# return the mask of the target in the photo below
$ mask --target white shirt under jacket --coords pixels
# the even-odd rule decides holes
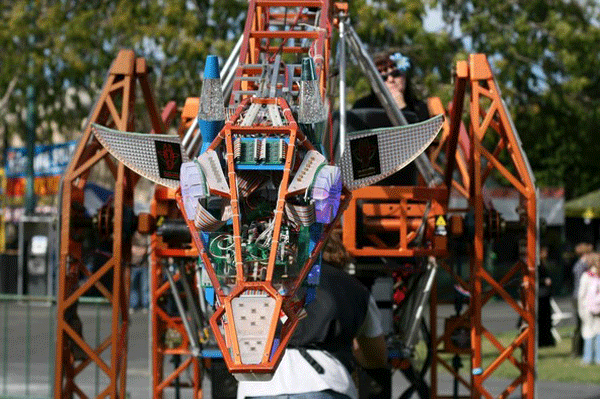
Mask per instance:
[[[238,386],[237,399],[243,399],[247,397],[305,393],[332,390],[346,395],[353,399],[359,398],[357,390],[350,374],[344,365],[332,355],[324,351],[308,349],[308,353],[322,366],[325,372],[320,375],[296,349],[287,348],[279,365],[270,381],[240,381]],[[372,296],[369,294],[369,304],[366,317],[357,334],[368,337],[375,337],[383,334],[381,322],[381,314]]]

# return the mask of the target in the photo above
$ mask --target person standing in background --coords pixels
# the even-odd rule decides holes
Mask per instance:
[[[600,277],[599,273],[600,269],[600,254],[596,253],[592,253],[587,255],[589,266],[588,270],[581,277],[578,292],[578,304],[582,322],[581,332],[584,342],[582,364],[587,365],[594,363],[600,366]]]
[[[572,268],[573,278],[573,290],[572,297],[573,307],[575,314],[575,328],[573,333],[571,351],[571,355],[574,357],[580,357],[583,353],[583,339],[581,335],[581,317],[579,313],[578,300],[578,293],[581,277],[589,267],[589,262],[588,255],[592,252],[593,248],[591,244],[582,242],[576,245],[575,249],[575,253],[578,258]]]
[[[149,304],[149,274],[148,270],[149,264],[148,258],[150,250],[149,236],[135,231],[132,240],[131,273],[130,308],[130,313],[139,310],[147,312]]]
[[[540,247],[540,262],[538,271],[539,281],[538,304],[538,312],[537,316],[538,326],[538,343],[539,347],[555,346],[556,342],[554,337],[552,334],[552,310],[551,306],[552,284],[547,265],[548,259],[548,247]]]
[[[406,120],[410,124],[426,121],[430,116],[426,102],[418,98],[412,84],[413,64],[410,58],[398,52],[388,52],[374,55],[374,63],[382,79],[385,83],[398,108]],[[413,185],[417,183],[416,177],[417,173],[414,163],[410,163],[405,168],[382,180],[376,184],[381,186],[400,185]],[[379,109],[384,108],[375,93],[372,89],[369,94],[358,99],[353,105],[352,110],[365,109]],[[388,119],[388,124],[384,126],[367,126],[373,128],[392,126]]]

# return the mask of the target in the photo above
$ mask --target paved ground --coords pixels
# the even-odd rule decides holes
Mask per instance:
[[[596,384],[574,384],[543,381],[537,381],[537,394],[535,397],[541,399],[600,399],[600,385]],[[485,387],[496,397],[512,382],[508,380],[491,378],[486,382]],[[453,393],[453,382],[449,374],[440,375],[439,390],[440,395],[447,395],[452,397]],[[393,381],[393,390],[392,394],[393,398],[397,398],[408,386],[404,378],[398,373],[395,373]],[[509,396],[510,399],[522,398],[518,391]],[[468,395],[466,390],[461,390],[458,395]],[[412,396],[417,399],[417,394]]]
[[[8,395],[19,397],[45,398],[49,396],[51,382],[48,377],[53,372],[54,346],[54,309],[42,306],[32,306],[28,309],[24,305],[14,304],[6,307],[0,303],[0,336],[4,339],[0,343],[0,397]],[[127,390],[132,398],[149,398],[149,365],[148,314],[136,313],[130,317],[130,325]],[[600,399],[600,376],[598,384],[573,384],[538,381],[537,386],[538,393],[537,398],[544,399],[562,398],[577,399]],[[110,309],[80,305],[79,313],[84,325],[84,336],[89,343],[101,342],[108,334],[110,325]],[[503,302],[494,302],[487,305],[483,314],[484,324],[489,330],[495,333],[514,329],[517,318],[514,312]],[[102,372],[96,373],[95,368],[90,368],[77,379],[84,392],[92,394],[98,389],[106,388],[106,379],[102,378]],[[400,373],[395,373],[393,381],[393,396],[397,398],[408,386],[405,379]],[[449,375],[441,374],[439,385],[444,394],[451,395],[453,384]],[[490,391],[498,393],[508,385],[509,381],[490,379],[486,386]],[[440,309],[438,323],[441,327],[444,318],[453,313],[452,306],[445,306]],[[571,311],[570,299],[557,300],[560,309],[565,312]],[[205,397],[210,398],[210,389],[206,383]],[[24,345],[29,335],[31,343],[29,349]],[[172,370],[173,364],[165,364],[165,370]],[[97,336],[95,327],[97,322],[100,328]],[[27,321],[27,311],[31,316],[29,325]],[[521,394],[513,394],[510,398],[518,398]],[[562,325],[568,325],[571,321],[565,320]],[[103,357],[108,362],[108,351]],[[167,394],[166,398],[175,396]],[[25,391],[29,385],[29,392]]]

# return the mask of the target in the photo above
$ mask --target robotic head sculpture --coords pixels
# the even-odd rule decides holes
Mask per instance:
[[[351,133],[347,136],[342,157],[337,165],[328,161],[321,148],[326,115],[311,57],[303,59],[298,106],[293,109],[283,97],[249,97],[241,101],[233,115],[226,117],[216,57],[208,57],[198,115],[202,145],[198,156],[191,159],[182,149],[179,137],[121,132],[97,125],[93,127],[96,136],[112,155],[136,172],[156,183],[172,188],[200,256],[205,291],[214,295],[215,311],[209,322],[229,369],[239,378],[267,378],[275,369],[298,322],[303,316],[303,307],[314,298],[319,279],[321,260],[320,253],[329,234],[350,200],[350,190],[374,183],[394,173],[418,156],[433,140],[442,126],[443,116],[438,116],[419,124]]]

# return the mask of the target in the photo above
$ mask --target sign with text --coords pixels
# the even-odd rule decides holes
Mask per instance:
[[[36,196],[51,195],[56,194],[59,189],[60,176],[63,174],[72,157],[77,145],[77,141],[70,142],[52,145],[39,145],[35,147],[34,158],[34,187]],[[25,180],[27,173],[27,152],[26,148],[18,148],[10,147],[7,149],[6,170],[5,170],[7,181],[6,196],[11,197],[21,197],[25,195],[25,188],[26,184]]]

